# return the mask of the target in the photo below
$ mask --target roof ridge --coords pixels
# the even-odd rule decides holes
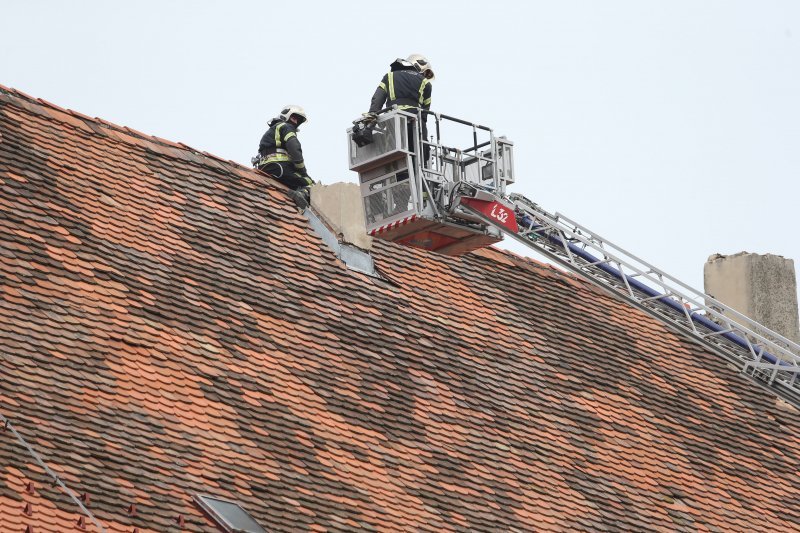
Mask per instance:
[[[13,98],[24,99],[32,105],[47,108],[81,122],[99,134],[99,129],[109,129],[121,135],[115,135],[114,139],[120,142],[148,147],[139,143],[126,141],[125,137],[146,141],[167,150],[158,150],[160,155],[168,157],[179,158],[185,161],[194,162],[217,171],[234,171],[242,178],[251,180],[256,183],[273,187],[277,189],[281,188],[276,180],[269,178],[264,174],[233,160],[227,160],[209,152],[196,149],[184,143],[173,141],[141,132],[133,128],[116,124],[97,117],[91,117],[77,111],[59,106],[41,98],[36,98],[17,89],[0,85],[0,95],[4,94]],[[53,119],[80,128],[81,126],[70,120],[66,120],[62,117],[46,114]],[[90,124],[96,125],[98,128],[91,128]]]
[[[179,159],[200,164],[215,171],[226,170],[222,165],[231,165],[241,178],[253,181],[258,184],[280,189],[287,187],[260,171],[245,166],[233,160],[226,160],[206,151],[200,151],[184,143],[146,134],[128,126],[122,126],[97,117],[90,117],[80,112],[59,106],[41,98],[36,98],[16,89],[0,85],[0,93],[30,101],[31,104],[46,107],[86,123],[95,124],[100,128],[112,130],[126,136],[147,141],[167,150],[153,150],[165,157],[175,157],[176,153],[183,155]],[[493,246],[489,248],[515,263],[519,267],[536,270],[546,275],[552,275],[578,287],[598,291],[595,286],[566,270],[560,269],[551,264],[518,254],[512,251]],[[488,253],[483,256],[492,261],[497,261],[498,257],[491,257]],[[120,142],[126,143],[125,137],[113,136]],[[70,121],[62,120],[60,121],[73,126],[80,127]],[[55,120],[59,120],[58,116],[47,115]],[[210,161],[197,160],[202,157]]]
[[[496,252],[504,256],[503,260],[510,260],[515,266],[535,271],[546,276],[553,276],[568,283],[572,283],[576,288],[585,289],[607,295],[607,292],[601,290],[593,284],[569,271],[560,268],[555,265],[534,259],[534,258],[521,255],[513,251],[501,248],[496,245],[493,245],[487,248],[476,250],[470,253],[480,255],[488,259],[496,262],[498,258],[493,258],[488,255],[490,250]]]

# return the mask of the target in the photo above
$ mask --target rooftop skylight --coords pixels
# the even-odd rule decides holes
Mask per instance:
[[[205,495],[195,495],[194,500],[203,510],[209,516],[227,533],[267,533],[239,504],[213,496]]]

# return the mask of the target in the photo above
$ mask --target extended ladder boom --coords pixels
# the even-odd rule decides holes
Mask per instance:
[[[800,346],[709,296],[688,286],[559,213],[551,214],[521,195],[512,194],[507,197],[514,204],[518,230],[514,231],[466,203],[465,208],[524,245],[541,253],[585,279],[641,309],[725,357],[740,368],[742,372],[800,407]]]
[[[386,110],[369,124],[360,119],[348,130],[350,169],[359,173],[367,232],[374,237],[449,255],[457,255],[498,242],[504,234],[541,253],[585,279],[646,312],[726,358],[746,375],[800,407],[800,346],[709,296],[690,287],[564,216],[549,213],[520,194],[506,195],[506,185],[514,184],[513,143],[503,137],[496,137],[490,128],[442,114],[418,110],[414,113],[394,109]],[[471,132],[471,144],[461,148],[444,145],[442,131],[445,125],[453,125]],[[420,125],[432,115],[435,123],[435,137],[427,140]]]

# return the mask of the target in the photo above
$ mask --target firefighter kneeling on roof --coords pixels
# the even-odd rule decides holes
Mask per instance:
[[[251,160],[257,169],[270,175],[291,189],[289,194],[300,208],[304,209],[308,206],[310,199],[310,187],[314,182],[308,175],[303,158],[302,149],[297,134],[300,125],[307,121],[306,113],[301,106],[288,105],[283,108],[278,117],[273,118],[268,124],[269,128],[263,136],[259,145],[259,155]]]

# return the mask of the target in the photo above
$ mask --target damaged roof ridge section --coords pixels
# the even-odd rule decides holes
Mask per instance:
[[[0,85],[0,93],[18,99],[25,100],[29,105],[41,107],[49,107],[54,111],[68,115],[73,119],[85,122],[86,131],[98,131],[93,125],[99,128],[111,130],[121,135],[112,136],[116,141],[128,144],[141,146],[154,153],[177,160],[186,161],[200,165],[221,174],[229,174],[232,170],[242,178],[251,180],[255,183],[269,186],[274,184],[270,180],[253,171],[251,168],[232,160],[227,160],[209,152],[196,149],[182,142],[176,142],[153,135],[149,135],[127,126],[121,126],[107,121],[98,117],[93,118],[74,110],[63,108],[41,98],[34,98],[21,91]],[[42,109],[42,114],[54,120],[77,127],[81,127],[51,114]],[[146,144],[126,140],[125,136],[151,143],[155,148]],[[29,111],[24,106],[20,105],[22,109]]]
[[[487,248],[473,251],[472,253],[488,260],[505,264],[510,263],[517,267],[536,272],[548,278],[554,278],[561,282],[579,289],[588,289],[597,294],[608,294],[593,284],[571,272],[560,268],[556,265],[539,261],[531,257],[523,256],[511,250],[500,248],[496,246],[492,246]],[[498,258],[489,256],[492,252],[501,254],[503,261],[498,261]]]

